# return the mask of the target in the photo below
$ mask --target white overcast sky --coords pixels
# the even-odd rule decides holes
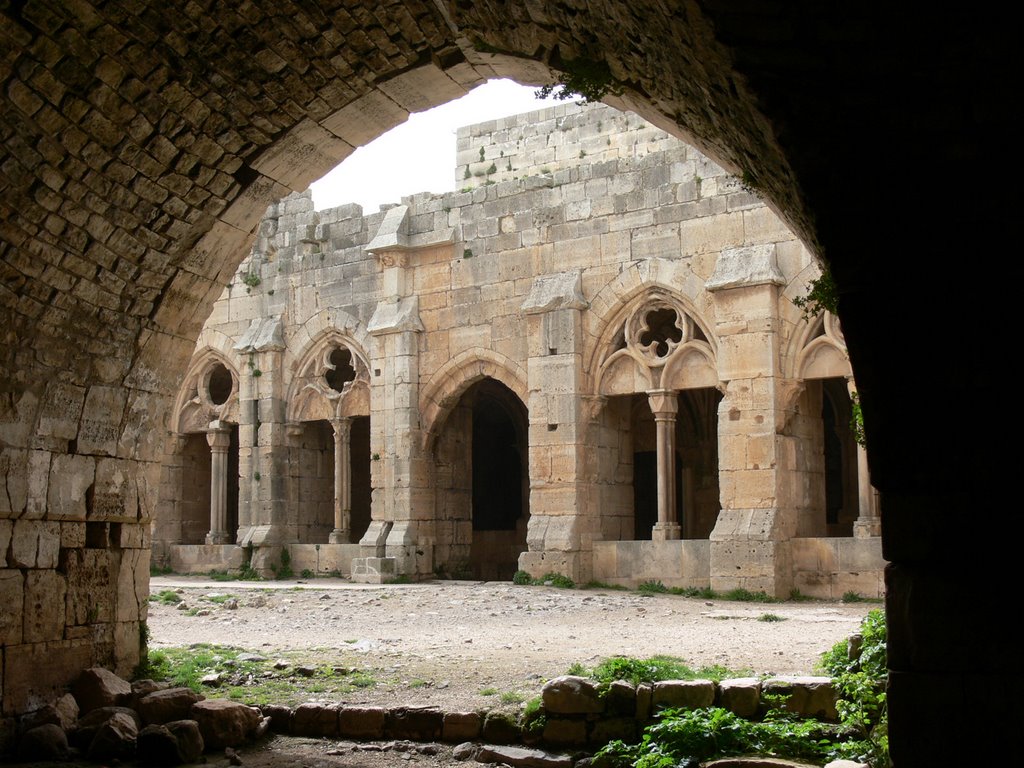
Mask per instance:
[[[352,154],[332,171],[311,185],[315,209],[320,210],[354,202],[362,205],[365,213],[375,212],[381,203],[397,203],[402,196],[425,191],[439,193],[455,189],[455,149],[457,128],[504,116],[537,110],[560,102],[551,99],[541,101],[534,96],[536,88],[522,86],[510,80],[494,80],[478,87],[462,98],[424,112],[412,114],[408,120]]]

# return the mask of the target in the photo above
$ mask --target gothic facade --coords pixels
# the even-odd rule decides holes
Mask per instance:
[[[458,135],[457,193],[415,195],[369,216],[353,205],[317,212],[308,193],[291,195],[270,207],[253,248],[206,323],[175,406],[153,535],[155,561],[185,572],[250,566],[269,574],[283,560],[297,572],[337,573],[372,582],[400,575],[508,578],[517,570],[628,585],[654,579],[666,584],[838,597],[849,590],[876,597],[883,588],[878,520],[863,453],[850,429],[852,377],[841,328],[830,313],[807,319],[793,302],[819,273],[808,251],[757,196],[700,153],[628,112],[570,105],[464,128]]]

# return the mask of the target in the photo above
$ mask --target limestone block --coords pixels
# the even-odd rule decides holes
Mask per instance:
[[[216,699],[196,702],[191,708],[191,718],[197,722],[205,744],[208,749],[220,749],[239,746],[252,736],[260,722],[260,715],[257,710],[240,703],[226,700]]]
[[[83,522],[60,522],[60,548],[65,550],[80,549],[85,547],[86,543],[86,524]]]
[[[90,760],[99,761],[130,758],[134,756],[139,728],[136,721],[129,714],[122,712],[116,712],[99,727],[88,747],[87,754]]]
[[[339,706],[314,703],[308,703],[297,706],[292,714],[291,725],[291,733],[296,736],[319,737],[336,737],[339,732]]]
[[[599,694],[596,684],[589,679],[576,676],[567,675],[557,677],[547,682],[542,689],[542,698],[545,711],[554,714],[577,714],[600,713],[605,710],[605,702]]]
[[[46,496],[47,512],[48,517],[58,519],[84,521],[87,513],[86,504],[86,492],[94,486],[95,474],[95,460],[88,456],[60,454],[54,456],[51,464]]]
[[[4,686],[3,713],[10,714],[26,712],[58,699],[66,692],[66,688],[91,662],[94,648],[89,644],[78,640],[41,644],[26,644],[5,647],[3,655],[4,670],[1,678]]]
[[[85,454],[116,455],[119,436],[128,394],[123,388],[92,386],[87,393],[81,423],[77,436],[79,452]]]
[[[303,119],[257,158],[252,164],[253,169],[263,175],[288,186],[301,190],[341,162],[354,150],[352,146],[310,119]]]
[[[641,683],[637,688],[637,705],[636,718],[641,723],[650,720],[653,714],[653,684],[647,683]]]
[[[782,708],[799,716],[833,722],[837,721],[836,700],[837,695],[830,678],[826,677],[783,676],[766,680],[762,684],[762,697],[770,695],[787,697]]]
[[[6,606],[4,610],[0,611],[0,646],[13,646],[21,643],[23,635],[23,612],[20,607],[24,605],[24,578],[20,570],[10,569],[2,569],[0,573],[0,605]]]
[[[465,88],[432,63],[404,73],[381,83],[379,89],[394,102],[409,112],[419,112],[460,97],[466,93]]]
[[[182,763],[193,763],[199,761],[204,750],[205,746],[201,732],[197,722],[193,720],[186,719],[167,723],[166,727],[176,739],[179,759]]]
[[[512,746],[492,745],[488,744],[480,747],[475,756],[475,762],[514,766],[518,768],[571,768],[573,761],[572,757],[565,755],[555,755],[538,750]]]
[[[81,672],[74,684],[72,691],[82,713],[86,714],[100,708],[115,706],[128,699],[131,694],[131,686],[127,682],[108,670],[101,667],[92,667]]]
[[[786,227],[783,221],[777,216],[765,205],[759,203],[755,205],[748,205],[749,210],[744,210],[743,215],[744,233],[746,242],[751,244],[766,243],[771,247],[775,242],[794,240],[793,234]],[[737,209],[742,206],[735,205],[730,195],[730,210]]]
[[[5,446],[0,452],[0,515],[6,518],[23,516],[41,517],[45,509],[39,511],[25,509],[28,502],[28,486],[34,476],[29,456],[40,452],[48,459],[50,453],[34,451],[30,452]]]
[[[636,712],[636,687],[626,681],[618,680],[611,683],[605,696],[605,706],[608,716],[634,717]]]
[[[405,121],[408,117],[409,111],[401,107],[381,91],[374,90],[350,103],[330,116],[322,120],[320,124],[329,131],[343,139],[354,148],[370,142],[383,132]]]
[[[139,699],[135,708],[145,725],[158,724],[162,725],[173,721],[187,719],[193,704],[204,697],[185,687],[177,687],[152,692]]]
[[[76,437],[86,393],[85,388],[52,380],[48,385],[40,409],[36,430],[37,436],[69,440]]]
[[[60,547],[60,523],[34,520],[16,520],[13,524],[8,564],[15,567],[28,568],[54,568],[57,564],[57,558]]]
[[[496,712],[490,712],[485,716],[481,731],[481,740],[493,744],[513,744],[521,741],[522,735],[520,727],[508,717]]]
[[[110,595],[112,553],[104,549],[89,548],[65,551],[61,557],[61,570],[67,575],[66,621],[69,626],[111,622],[115,616],[113,602]]]
[[[384,721],[384,734],[389,738],[398,738],[409,739],[413,741],[435,741],[440,737],[443,724],[443,716],[440,710],[434,707],[397,707],[387,711]]]
[[[344,706],[339,709],[339,735],[344,738],[361,739],[378,739],[383,737],[385,724],[386,710],[381,707],[358,707]]]
[[[653,705],[655,709],[672,708],[680,708],[691,709],[709,707],[713,704],[715,693],[715,686],[713,682],[708,680],[697,680],[679,681],[657,681],[653,687]]]
[[[760,698],[760,680],[756,678],[737,678],[720,681],[718,685],[717,705],[732,712],[741,717],[752,719],[757,715]]]
[[[441,740],[448,743],[457,743],[476,740],[480,734],[481,726],[481,715],[476,712],[445,712],[443,718],[442,733]]]
[[[121,622],[128,621],[135,621],[139,619],[141,608],[140,601],[144,601],[147,594],[147,589],[149,573],[149,558],[150,554],[148,550],[136,549],[132,550],[122,550],[120,565],[117,576],[117,620]]]
[[[25,642],[43,642],[62,639],[64,635],[66,582],[63,575],[53,570],[33,570],[26,573],[24,589],[24,613],[23,634]]]

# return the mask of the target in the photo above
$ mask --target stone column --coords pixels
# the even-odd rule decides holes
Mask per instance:
[[[857,442],[858,512],[858,517],[853,526],[853,533],[855,538],[868,538],[881,536],[881,521],[877,513],[876,498],[876,493],[870,482],[870,475],[866,450],[863,445]],[[856,395],[856,389],[853,379],[847,379],[847,386],[851,396]]]
[[[720,512],[710,538],[711,588],[719,592],[739,588],[781,597],[788,595],[793,585],[792,538],[796,536],[802,469],[797,463],[794,438],[786,435],[787,405],[792,385],[784,376],[779,355],[781,323],[779,315],[780,291],[787,281],[778,268],[774,244],[722,249],[706,288],[714,294],[719,378],[725,386],[718,417]]]
[[[595,488],[587,474],[587,460],[597,454],[588,445],[588,408],[580,394],[583,390],[582,355],[583,344],[582,311],[587,305],[582,296],[580,272],[568,272],[537,277],[521,308],[527,319],[528,436],[529,448],[530,514],[527,529],[527,551],[520,554],[519,567],[534,576],[556,571],[578,582],[586,582],[592,578],[593,541],[601,537],[600,519],[597,514],[597,504],[588,503],[588,494]]]
[[[351,477],[350,448],[351,418],[344,417],[331,420],[334,433],[334,529],[329,536],[329,542],[333,544],[349,543],[351,524]]]
[[[211,450],[210,530],[206,537],[206,544],[232,544],[227,527],[227,482],[228,452],[230,445],[230,429],[220,421],[212,421],[207,434],[207,440]]]
[[[656,428],[658,502],[658,520],[652,530],[652,540],[662,540],[679,539],[681,535],[681,528],[675,517],[676,507],[675,454],[675,425],[678,408],[678,394],[671,390],[653,390],[648,393],[649,403],[655,419]]]

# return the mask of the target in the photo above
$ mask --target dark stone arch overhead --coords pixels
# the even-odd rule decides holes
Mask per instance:
[[[0,625],[3,714],[30,710],[84,667],[98,662],[127,672],[138,658],[148,559],[148,532],[169,408],[202,324],[268,203],[308,182],[411,112],[454,98],[483,79],[503,75],[533,83],[601,61],[618,96],[610,99],[691,140],[761,193],[831,268],[840,294],[839,309],[864,408],[874,481],[881,493],[888,582],[893,753],[899,767],[990,750],[1005,738],[987,726],[1020,708],[1002,680],[1015,659],[994,607],[1009,595],[1009,551],[1019,527],[1005,459],[1012,420],[991,415],[978,404],[1007,405],[997,374],[1008,344],[1005,318],[1012,282],[1000,259],[1017,241],[1011,119],[1016,65],[1010,20],[966,6],[940,12],[908,6],[697,2],[516,3],[493,0],[354,2],[145,3],[26,0],[0,10],[0,254],[0,478],[0,591],[9,620]],[[986,325],[941,322],[954,302],[977,307]],[[22,615],[41,593],[48,597],[45,617]],[[922,324],[907,355],[907,317]],[[950,709],[959,713],[956,729],[942,725]]]

